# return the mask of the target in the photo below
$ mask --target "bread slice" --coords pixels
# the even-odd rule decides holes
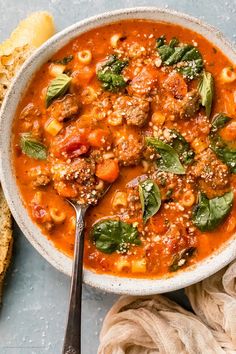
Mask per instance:
[[[1,303],[2,286],[5,275],[11,259],[13,239],[12,234],[12,219],[10,211],[7,204],[1,187],[0,188],[0,301]]]
[[[55,30],[53,19],[47,12],[36,12],[31,15],[21,22],[18,26],[12,33],[9,39],[0,44],[0,108],[1,106],[6,92],[13,78],[23,63],[32,52],[36,48],[54,34]],[[13,239],[12,230],[12,221],[11,214],[5,199],[2,189],[0,184],[0,303],[1,303],[3,284],[4,278],[11,259]]]

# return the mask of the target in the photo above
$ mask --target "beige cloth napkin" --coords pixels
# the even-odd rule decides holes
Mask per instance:
[[[215,275],[201,282],[186,289],[186,293],[188,297],[196,315],[185,310],[180,306],[161,295],[142,297],[123,296],[116,302],[108,313],[104,321],[100,336],[100,345],[98,350],[98,354],[152,354],[156,353],[167,354],[180,354],[184,353],[193,354],[219,354],[224,353],[231,354],[236,353],[236,261],[226,269],[219,272]]]

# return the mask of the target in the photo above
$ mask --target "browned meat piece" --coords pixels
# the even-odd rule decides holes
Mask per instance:
[[[41,116],[41,112],[40,111],[33,103],[29,103],[21,112],[20,117],[20,119],[22,119],[28,122],[32,122],[35,119]]]
[[[198,90],[192,90],[185,96],[181,103],[182,103],[180,113],[180,117],[183,118],[190,118],[199,110],[200,106],[200,94],[196,91]]]
[[[129,94],[145,95],[149,94],[157,85],[158,79],[158,70],[152,65],[147,65],[142,68],[142,69],[140,73],[136,76],[135,76],[128,87]]]
[[[126,119],[128,125],[135,125],[141,127],[147,122],[149,110],[149,106],[150,106],[149,102],[145,99],[137,97],[121,96],[115,101],[114,106],[114,111],[113,115],[118,118],[121,117]]]
[[[80,105],[77,98],[75,94],[67,94],[66,96],[61,99],[57,100],[54,101],[51,105],[48,110],[49,110],[51,116],[59,121],[63,121],[68,118],[72,117],[73,115],[77,114],[80,108]]]
[[[35,187],[43,187],[50,183],[50,175],[48,169],[40,166],[36,166],[38,167],[33,168],[29,171],[29,175],[32,179],[32,185]]]
[[[127,138],[124,138],[124,137],[120,139],[115,147],[114,152],[120,163],[121,164],[125,166],[137,165],[140,161],[141,160],[144,147],[144,143],[142,137],[138,135],[129,134]]]
[[[194,116],[198,111],[200,107],[200,97],[199,93],[195,90],[193,90],[186,94],[186,96],[181,100],[177,100],[171,97],[168,97],[165,101],[164,107],[163,107],[166,112],[171,115],[176,119],[181,118],[181,119],[190,118]]]
[[[193,178],[198,180],[201,189],[209,198],[213,198],[219,195],[223,194],[228,190],[229,184],[229,171],[227,166],[223,162],[218,159],[211,149],[207,149],[199,156],[195,164],[190,168],[190,174]]]
[[[51,172],[53,176],[54,187],[57,191],[59,195],[69,198],[74,198],[80,203],[87,203],[92,204],[96,203],[99,195],[99,193],[96,188],[97,181],[95,175],[95,163],[92,159],[78,158],[69,163],[61,161],[52,160]]]

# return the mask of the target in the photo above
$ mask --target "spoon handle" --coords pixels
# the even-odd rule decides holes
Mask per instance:
[[[70,301],[68,317],[67,325],[62,354],[81,354],[81,311],[82,291],[83,261],[84,239],[84,224],[83,217],[86,210],[80,207],[74,206],[76,213],[76,230],[75,239],[74,260],[73,267],[71,284]]]

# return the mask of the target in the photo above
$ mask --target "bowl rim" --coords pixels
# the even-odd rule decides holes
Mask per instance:
[[[6,138],[12,130],[12,125],[19,102],[26,90],[26,85],[22,84],[28,76],[30,82],[34,76],[35,68],[39,69],[45,60],[41,58],[50,57],[71,40],[81,34],[93,28],[99,27],[105,24],[116,22],[120,20],[131,19],[137,19],[152,20],[158,22],[164,22],[175,23],[174,19],[185,22],[182,26],[193,30],[201,34],[206,37],[206,33],[213,36],[215,41],[220,48],[227,48],[236,63],[236,51],[233,46],[218,29],[205,23],[201,20],[177,11],[155,7],[135,7],[109,11],[78,22],[66,28],[52,37],[47,41],[28,58],[19,71],[13,81],[4,100],[0,113],[0,177],[3,190],[12,213],[17,223],[28,240],[39,253],[50,263],[60,271],[68,275],[71,275],[72,263],[71,259],[60,252],[41,232],[38,226],[32,221],[27,212],[15,180],[12,163],[10,162],[11,146],[11,138],[9,137],[6,145]],[[208,257],[194,265],[183,270],[170,277],[154,278],[128,278],[105,274],[96,273],[86,268],[84,270],[84,282],[87,284],[108,292],[120,294],[147,295],[173,291],[185,287],[202,280],[216,272],[231,262],[236,256],[236,234],[231,239],[225,242],[223,246],[214,253]],[[167,20],[162,20],[158,19],[158,15],[163,16]],[[9,115],[12,118],[8,124]],[[193,29],[194,26],[199,30]]]

